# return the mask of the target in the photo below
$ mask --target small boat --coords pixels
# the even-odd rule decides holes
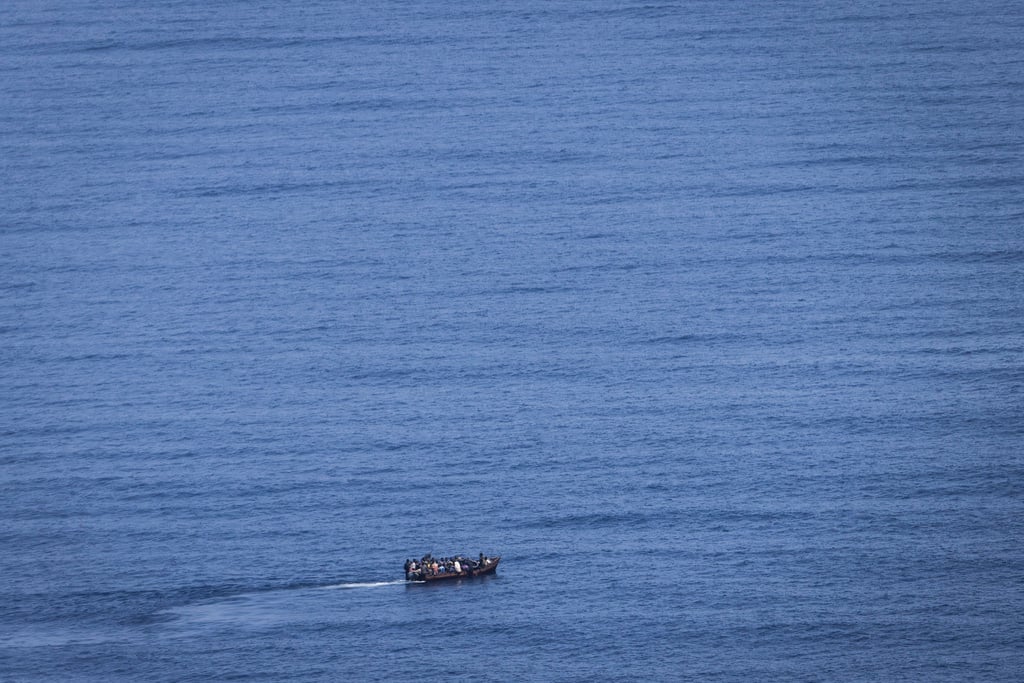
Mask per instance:
[[[453,558],[445,562],[433,558],[429,555],[418,561],[406,561],[406,580],[417,582],[426,582],[452,580],[480,576],[494,573],[501,559],[500,556],[488,557],[481,554],[478,560],[472,560],[461,556]]]

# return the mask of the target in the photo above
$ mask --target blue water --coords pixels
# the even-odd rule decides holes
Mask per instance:
[[[2,681],[405,680],[1020,681],[1024,674],[1024,6],[1018,2],[470,2],[294,3],[5,0],[0,16],[0,676]],[[404,585],[401,564],[426,552],[503,555],[496,577],[442,586]]]

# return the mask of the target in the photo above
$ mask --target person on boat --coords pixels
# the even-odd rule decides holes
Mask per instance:
[[[453,564],[453,566],[455,573],[460,573],[462,572],[462,568],[461,564],[458,559],[456,559]]]

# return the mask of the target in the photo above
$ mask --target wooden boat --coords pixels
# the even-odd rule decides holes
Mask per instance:
[[[432,582],[437,581],[454,580],[485,575],[494,573],[501,559],[500,555],[493,557],[484,557],[482,562],[473,562],[459,572],[443,572],[434,574],[421,569],[407,573],[406,578],[410,581]]]

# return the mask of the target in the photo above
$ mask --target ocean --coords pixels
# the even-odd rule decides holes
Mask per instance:
[[[6,0],[0,18],[0,681],[1020,681],[1024,676],[1024,9],[1020,2],[583,1],[312,2]],[[501,555],[497,575],[445,585],[404,583],[403,561],[427,554]]]

